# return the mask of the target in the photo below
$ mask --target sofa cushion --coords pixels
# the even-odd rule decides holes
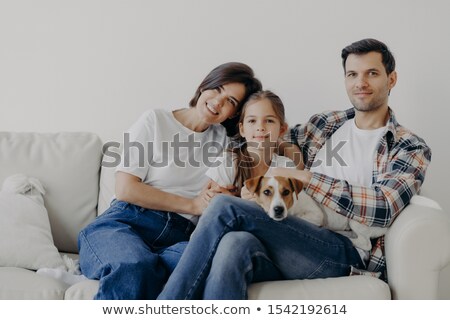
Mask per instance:
[[[276,300],[282,300],[286,299],[293,300],[361,300],[365,299],[370,300],[376,300],[391,299],[391,294],[388,284],[376,278],[369,276],[349,276],[344,277],[320,279],[302,280],[292,280],[265,282],[252,284],[249,288],[249,299]]]
[[[109,206],[114,197],[115,191],[115,174],[116,168],[120,161],[122,150],[122,146],[117,143],[112,142],[108,143],[105,143],[105,151],[103,156],[100,180],[100,186],[98,204],[98,215],[102,214]]]
[[[41,268],[53,268],[64,267],[64,264],[53,242],[47,211],[41,202],[35,201],[25,195],[4,191],[0,191],[0,267],[19,267],[34,270]]]
[[[92,300],[99,288],[99,281],[97,280],[87,280],[75,284],[70,287],[66,290],[65,296],[65,300]]]
[[[69,285],[52,278],[38,275],[36,272],[20,268],[0,267],[0,300],[59,300],[64,299],[65,292]]]
[[[12,133],[0,132],[0,184],[10,174],[21,173],[38,178],[46,188],[45,203],[49,217],[54,242],[59,251],[72,252],[77,252],[77,237],[80,230],[95,218],[97,212],[100,166],[102,154],[102,144],[97,135],[90,133]]]

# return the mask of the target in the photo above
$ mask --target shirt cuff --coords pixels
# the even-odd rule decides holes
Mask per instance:
[[[335,179],[320,173],[313,172],[309,183],[306,187],[304,191],[313,198],[313,199],[329,208],[333,209],[335,211],[339,212],[340,210],[339,206],[333,199],[332,192],[333,184]]]

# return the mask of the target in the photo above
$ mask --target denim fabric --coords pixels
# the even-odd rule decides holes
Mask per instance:
[[[290,217],[282,221],[273,221],[256,203],[234,197],[219,195],[214,198],[202,216],[183,255],[158,299],[243,299],[247,297],[247,286],[252,282],[285,279],[306,279],[343,276],[349,274],[351,266],[362,268],[363,264],[359,255],[349,239],[337,233],[318,227],[298,218]]]
[[[80,266],[82,273],[88,278],[100,280],[99,290],[94,299],[155,299],[162,289],[168,277],[177,264],[191,234],[195,227],[190,221],[173,212],[150,210],[121,201],[114,200],[108,210],[80,232],[78,239]]]
[[[252,233],[241,231],[235,231],[225,234],[219,243],[216,253],[213,258],[211,268],[204,288],[203,299],[223,299],[230,300],[247,298],[247,283],[274,280],[281,280],[282,276],[279,270],[270,259],[267,252],[261,242]]]

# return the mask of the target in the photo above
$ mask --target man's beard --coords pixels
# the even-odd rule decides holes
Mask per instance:
[[[387,105],[387,99],[382,98],[378,98],[370,101],[366,103],[359,101],[355,98],[351,99],[350,99],[352,104],[356,110],[357,110],[361,112],[372,112],[377,110],[384,106],[386,103]]]

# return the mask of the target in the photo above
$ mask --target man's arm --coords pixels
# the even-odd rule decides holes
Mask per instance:
[[[376,182],[369,187],[351,185],[347,181],[333,178],[322,174],[299,170],[276,168],[274,174],[296,178],[304,184],[305,192],[311,196],[317,201],[339,213],[364,224],[383,227],[388,226],[409,202],[412,196],[418,192],[424,180],[426,170],[431,159],[431,151],[424,143],[409,150],[401,149],[386,164],[386,171],[376,176]]]

